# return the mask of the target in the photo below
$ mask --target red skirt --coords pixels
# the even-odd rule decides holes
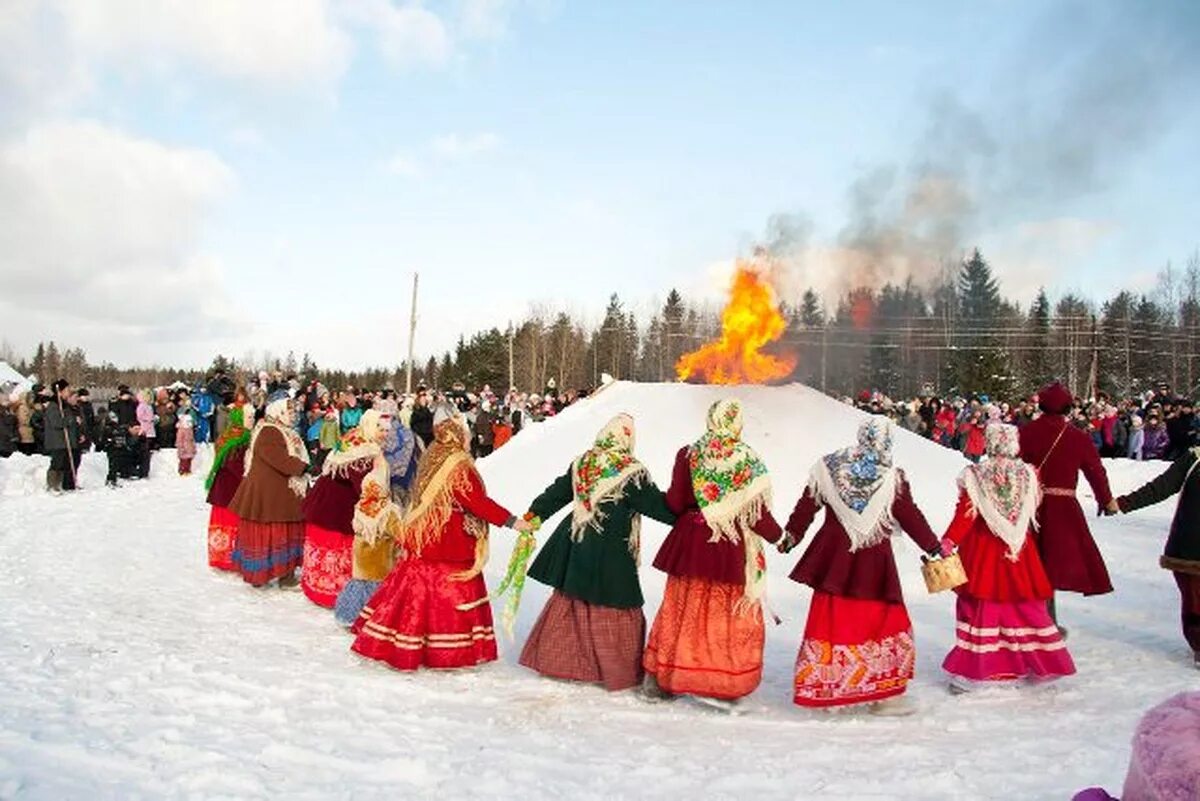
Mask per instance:
[[[878,701],[903,693],[914,672],[915,653],[909,617],[903,604],[841,597],[818,591],[813,596],[804,637],[797,660],[794,687],[794,703],[807,707],[829,707]]]
[[[302,564],[304,536],[304,522],[265,523],[241,519],[232,561],[246,582],[254,586],[262,586],[273,580],[290,574]]]
[[[302,591],[313,603],[326,608],[333,608],[339,593],[351,577],[352,565],[353,536],[323,528],[308,522],[305,526],[305,535],[301,581]]]
[[[653,624],[643,661],[646,672],[653,674],[660,688],[672,694],[685,694],[730,700],[738,699],[752,693],[761,682],[765,633],[761,612],[739,613],[736,608],[743,595],[744,586],[701,579],[669,576],[663,600]]]
[[[1017,680],[1028,677],[1042,679],[1075,674],[1075,666],[1058,629],[1050,618],[1044,601],[1032,601],[1004,603],[976,599],[961,593],[957,601],[956,645],[946,658],[942,667],[950,674],[972,682]]]
[[[240,520],[236,513],[224,506],[212,505],[207,535],[208,563],[211,567],[223,570],[234,571],[235,567],[232,560],[232,553],[235,546]]]
[[[591,604],[570,598],[555,590],[534,626],[520,656],[520,664],[548,677],[601,684],[609,691],[620,691],[638,686],[643,679],[642,660],[646,624],[641,608],[622,609]]]
[[[435,669],[449,669],[469,667],[496,660],[497,652],[490,603],[484,603],[464,611],[456,607],[486,598],[487,590],[482,576],[463,582],[450,581],[449,576],[468,567],[462,564],[409,559],[399,562],[365,606],[351,629],[356,637],[351,649],[363,656],[384,662],[398,670],[415,670],[422,666]]]

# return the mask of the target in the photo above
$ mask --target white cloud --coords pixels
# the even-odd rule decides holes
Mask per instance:
[[[233,129],[228,133],[227,137],[230,142],[244,148],[257,150],[266,147],[266,141],[264,136],[258,129],[251,126],[242,126]]]
[[[465,134],[452,133],[435,137],[432,141],[431,148],[436,155],[447,160],[452,160],[465,158],[496,150],[501,145],[501,140],[496,134],[489,132],[483,132],[474,134]]]
[[[197,66],[216,74],[271,86],[335,84],[347,67],[352,47],[351,38],[338,26],[326,0],[205,0],[199,3],[192,0],[106,0],[102,2],[78,2],[74,0],[45,0],[44,7],[54,9],[64,22],[71,41],[88,56],[142,70],[148,67],[167,71],[179,64]]]
[[[0,316],[14,333],[27,329],[37,336],[88,346],[102,336],[108,345],[180,338],[193,340],[223,335],[234,322],[219,262],[199,252],[197,244],[208,209],[234,185],[235,175],[218,157],[206,151],[171,147],[87,120],[34,125],[22,136],[0,146],[0,273],[5,277]]]
[[[443,66],[450,60],[454,47],[450,34],[442,18],[415,2],[399,5],[387,0],[345,0],[340,7],[349,22],[372,31],[376,36],[380,52],[386,62],[394,68],[402,69],[417,66]]]
[[[464,0],[460,16],[460,23],[464,37],[478,39],[496,39],[504,37],[508,32],[508,23],[514,4],[511,0]]]
[[[392,174],[407,177],[415,177],[419,175],[421,171],[419,165],[413,160],[403,154],[398,153],[386,161],[384,165],[385,170]]]

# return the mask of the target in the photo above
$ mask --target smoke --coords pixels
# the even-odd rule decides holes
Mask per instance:
[[[1195,87],[1200,84],[1200,57],[1195,46],[1200,29],[1200,2],[1165,0],[1156,3],[1062,4],[1036,21],[1006,63],[980,84],[982,100],[972,103],[942,88],[924,91],[925,119],[905,160],[866,170],[847,190],[847,222],[830,242],[813,242],[812,228],[801,214],[771,218],[760,244],[783,269],[778,289],[790,298],[792,288],[812,286],[839,295],[854,288],[911,280],[929,287],[976,243],[981,232],[1002,230],[1044,216],[1065,216],[1075,204],[1104,191],[1193,110]]]

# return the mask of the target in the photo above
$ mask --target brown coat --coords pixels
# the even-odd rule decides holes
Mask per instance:
[[[305,461],[290,455],[283,435],[272,426],[264,426],[255,440],[250,472],[241,483],[229,507],[242,519],[263,523],[299,522],[304,520],[300,499],[288,485],[288,478],[302,474],[308,466]]]

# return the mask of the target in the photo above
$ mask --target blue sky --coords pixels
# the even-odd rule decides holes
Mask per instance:
[[[613,290],[642,312],[674,286],[711,299],[719,296],[721,270],[762,235],[772,214],[800,215],[810,233],[790,251],[785,295],[809,284],[834,294],[859,262],[845,229],[856,219],[848,195],[857,180],[890,173],[893,183],[874,213],[885,227],[905,234],[951,220],[955,233],[935,251],[983,246],[1009,293],[1026,301],[1040,285],[1103,297],[1119,286],[1145,290],[1168,259],[1180,264],[1200,244],[1195,143],[1200,137],[1197,59],[1180,46],[1200,31],[1200,14],[1187,2],[1059,4],[1002,0],[961,3],[670,3],[471,0],[421,5],[383,0],[269,0],[249,5],[219,0],[200,6],[165,0],[148,16],[131,0],[106,0],[97,15],[69,2],[16,0],[12,11],[0,12],[0,45],[13,53],[0,66],[0,148],[0,202],[11,203],[17,217],[0,226],[0,269],[23,290],[0,304],[0,335],[22,351],[44,337],[86,345],[92,358],[201,364],[215,353],[310,351],[319,362],[349,366],[396,361],[403,354],[411,272],[423,274],[419,352],[445,349],[462,333],[520,316],[533,305],[596,317]],[[962,206],[913,219],[902,208],[920,171],[951,176]],[[929,272],[927,236],[888,256],[887,276]]]

